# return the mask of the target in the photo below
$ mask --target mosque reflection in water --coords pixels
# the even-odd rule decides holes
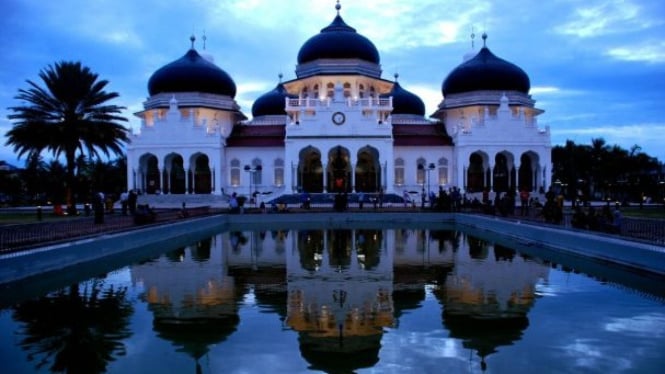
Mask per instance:
[[[547,279],[549,267],[523,257],[512,250],[455,231],[420,229],[344,229],[340,230],[240,231],[227,232],[131,268],[133,281],[142,283],[146,291],[144,296],[154,316],[154,328],[161,338],[172,342],[177,351],[185,352],[198,361],[215,344],[219,344],[236,331],[240,320],[239,306],[251,291],[257,304],[278,315],[287,328],[297,331],[301,355],[313,369],[352,370],[375,365],[378,361],[384,330],[398,328],[400,316],[410,309],[420,308],[428,288],[441,304],[441,320],[450,337],[459,340],[463,347],[476,353],[484,369],[485,358],[502,346],[510,345],[519,340],[528,325],[528,313],[534,304],[536,283]]]

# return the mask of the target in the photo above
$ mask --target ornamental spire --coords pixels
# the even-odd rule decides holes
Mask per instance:
[[[340,5],[340,0],[337,0],[335,7],[337,14],[338,15],[340,14],[341,4]]]

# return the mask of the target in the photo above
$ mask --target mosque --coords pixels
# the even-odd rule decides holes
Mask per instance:
[[[530,78],[520,67],[496,56],[487,46],[487,35],[483,33],[483,47],[464,55],[462,63],[448,73],[442,71],[442,100],[435,112],[427,116],[422,99],[401,86],[396,75],[393,80],[382,78],[380,54],[375,45],[343,20],[339,1],[332,22],[303,43],[298,53],[294,79],[278,82],[275,88],[254,100],[249,118],[235,101],[236,87],[235,81],[204,52],[191,47],[182,57],[156,70],[148,81],[149,96],[136,116],[141,119],[141,127],[127,147],[127,187],[148,194],[196,194],[282,197],[306,192],[313,195],[332,193],[366,194],[381,193],[398,197],[455,187],[472,196],[486,190],[493,194],[525,189],[534,192],[546,191],[551,183],[551,141],[549,128],[538,127],[537,116],[545,111],[537,108],[530,94]]]

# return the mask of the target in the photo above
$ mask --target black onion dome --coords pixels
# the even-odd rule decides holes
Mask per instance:
[[[259,97],[254,103],[252,107],[252,116],[254,117],[266,115],[279,115],[286,114],[285,109],[286,101],[285,103],[285,98],[297,98],[297,95],[289,94],[282,83],[279,83],[275,88]]]
[[[528,75],[518,66],[500,58],[494,55],[487,47],[483,47],[474,57],[458,66],[447,76],[442,85],[442,91],[443,95],[482,90],[517,91],[528,94],[530,87],[530,81]]]
[[[362,35],[357,33],[355,29],[349,26],[343,21],[342,17],[338,14],[330,25],[322,29],[320,33],[312,37],[304,43],[299,52],[297,60],[299,64],[310,62],[319,59],[358,59],[377,64],[379,64],[380,60],[378,51],[371,41]]]
[[[234,97],[236,93],[236,85],[230,76],[220,68],[211,62],[200,56],[198,52],[192,48],[183,57],[168,64],[159,69],[153,74],[149,80],[148,85],[149,95],[154,95],[166,92],[198,92],[209,93]]]
[[[392,96],[393,98],[393,109],[392,114],[413,114],[421,116],[425,116],[425,106],[423,101],[416,95],[402,88],[398,82],[395,82],[393,87],[390,93],[379,95],[385,98]]]

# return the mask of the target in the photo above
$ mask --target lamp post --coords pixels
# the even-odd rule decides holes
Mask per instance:
[[[252,193],[252,186],[255,176],[254,172],[259,172],[263,169],[261,165],[257,165],[253,167],[249,165],[245,165],[244,168],[245,171],[248,172],[249,178],[249,191],[250,201],[254,203],[255,207],[256,205],[256,194],[258,193]]]
[[[435,164],[434,163],[430,163],[426,168],[424,164],[418,164],[418,170],[423,170],[427,173],[426,178],[427,176],[427,197],[429,200],[430,192],[430,172],[436,168]],[[425,195],[425,192],[424,183],[422,189],[422,194]],[[422,202],[422,206],[424,209],[424,203],[425,199],[423,197]]]

